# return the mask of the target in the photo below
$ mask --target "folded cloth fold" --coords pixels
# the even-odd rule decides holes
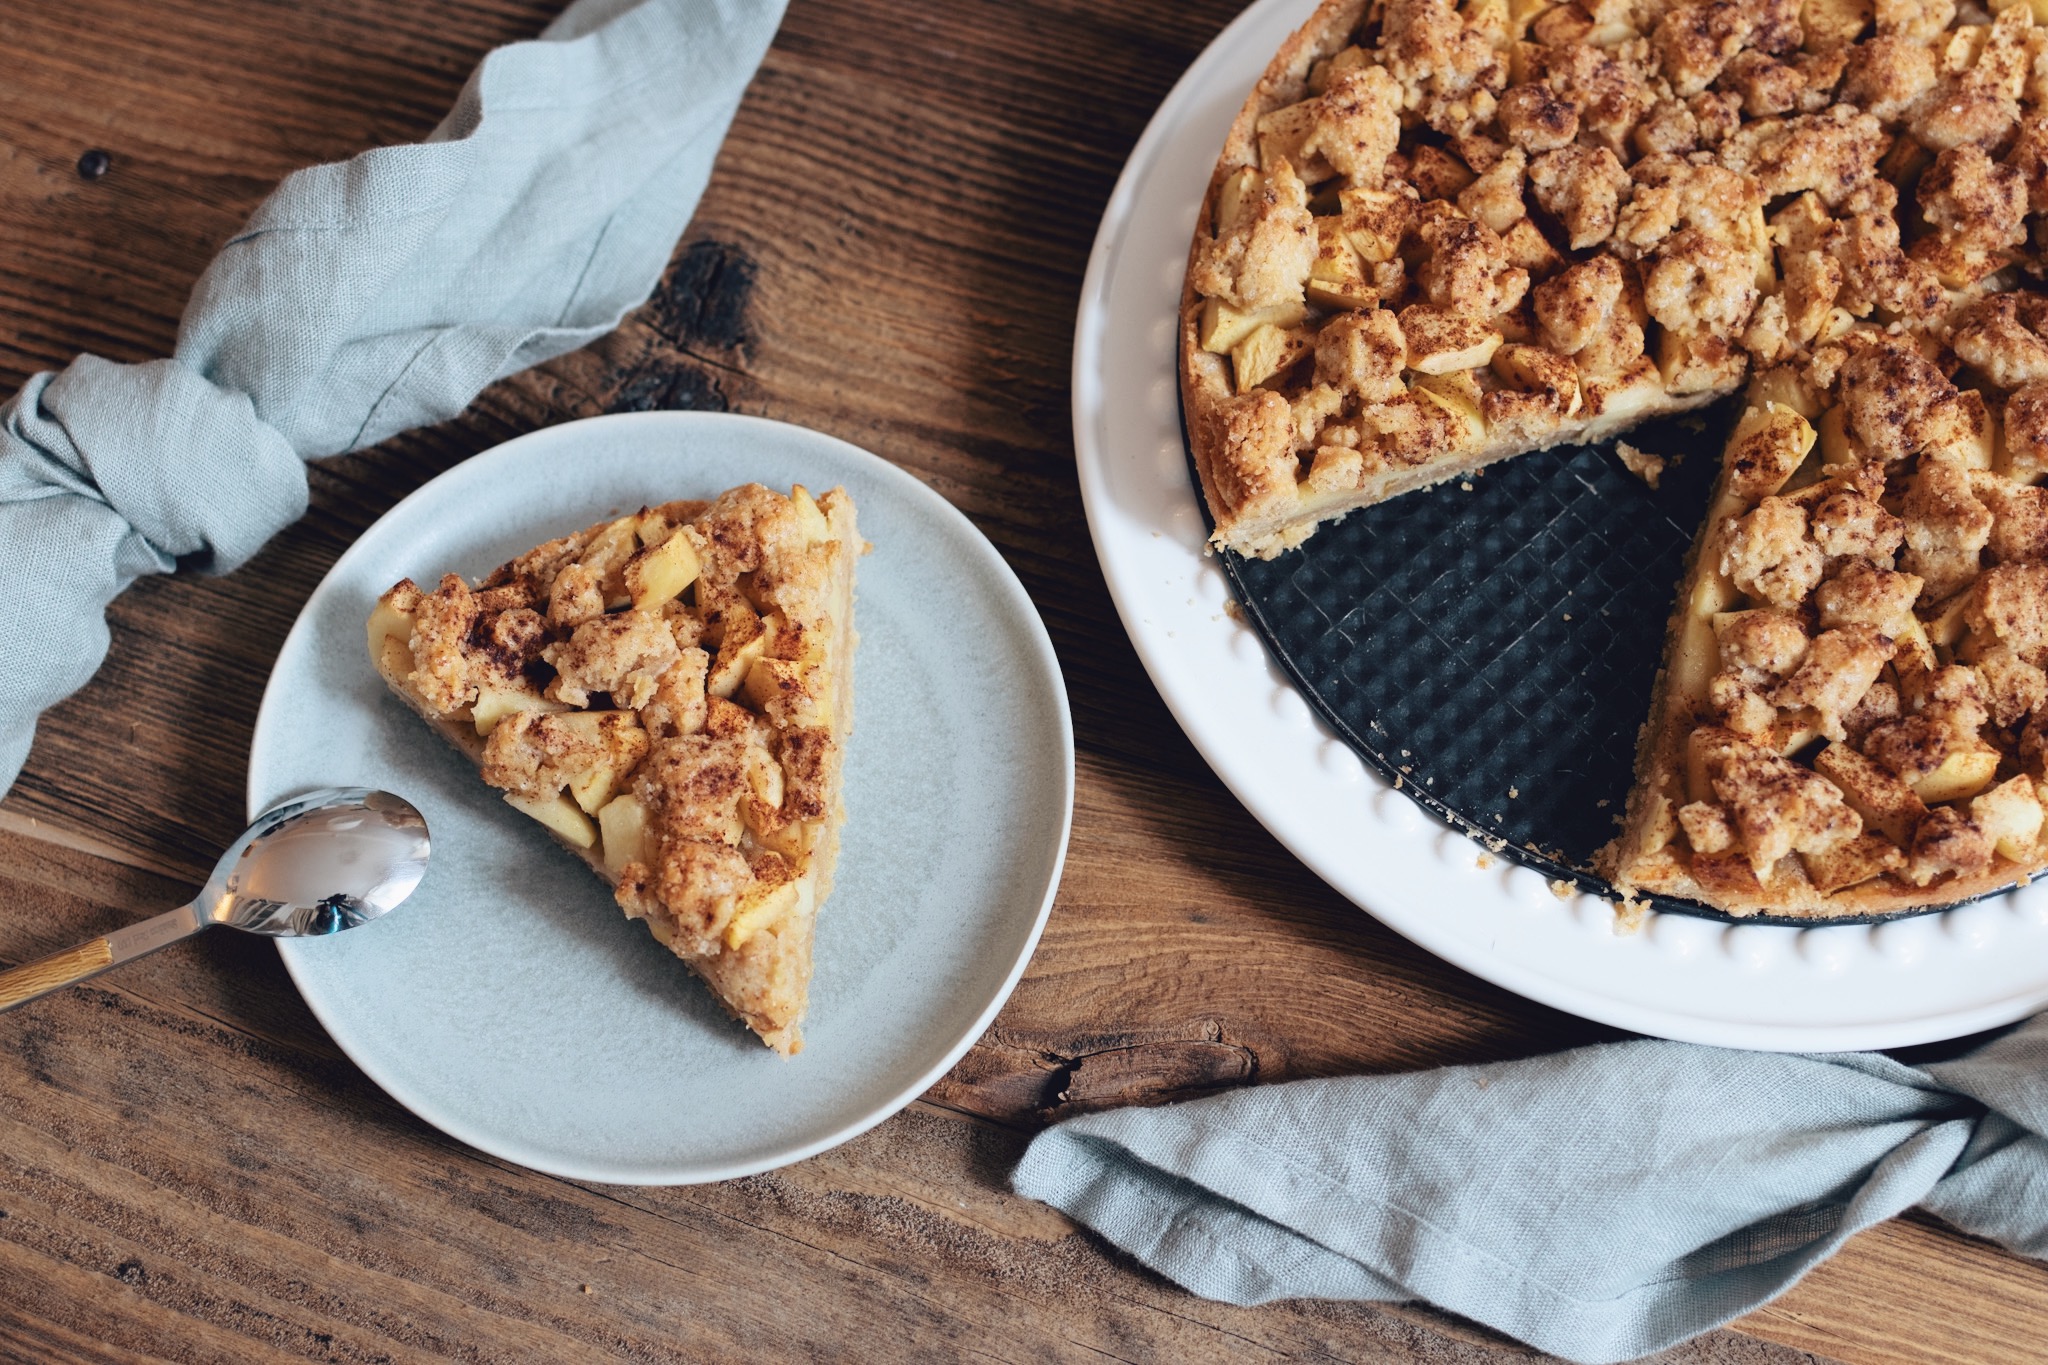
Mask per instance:
[[[0,792],[12,784],[29,750],[37,715],[91,678],[108,649],[105,606],[137,577],[186,563],[222,572],[235,568],[306,509],[306,460],[353,450],[460,413],[486,384],[601,337],[652,290],[701,195],[728,124],[779,23],[784,0],[579,0],[537,39],[496,49],[477,67],[445,121],[421,144],[380,148],[288,176],[204,272],[185,311],[173,359],[126,366],[84,355],[59,374],[38,374],[0,410],[0,638],[30,642],[0,674]]]
[[[1756,1054],[1646,1039],[1601,1045],[1511,1063],[1272,1085],[1173,1106],[1092,1113],[1035,1138],[1012,1178],[1017,1192],[1053,1204],[1195,1294],[1242,1305],[1292,1297],[1427,1301],[1573,1361],[1610,1363],[1658,1351],[1729,1321],[1777,1297],[1856,1232],[1916,1205],[2024,1255],[2048,1259],[2048,1016],[2042,1016],[1949,1060],[1912,1067],[1878,1054]]]

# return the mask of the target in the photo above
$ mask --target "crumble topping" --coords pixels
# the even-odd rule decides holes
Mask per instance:
[[[2041,417],[2026,362],[2044,338],[2028,324],[2048,318],[2021,298],[1999,295],[1962,309],[1948,334],[1854,326],[1825,356],[1764,371],[1752,384],[1750,410],[1731,438],[1690,601],[1675,630],[1664,719],[1674,750],[1632,798],[1630,825],[1609,855],[1618,880],[1633,887],[1701,897],[1726,909],[1820,914],[1870,905],[1932,904],[1995,887],[2044,865],[2038,783],[2048,779],[2048,494],[2028,445]]]
[[[2024,3],[1988,10],[1947,0],[1384,0],[1329,0],[1261,86],[1227,149],[1191,259],[1183,357],[1190,430],[1220,545],[1268,558],[1300,543],[1319,520],[1547,443],[1601,434],[1750,386],[1673,633],[1660,740],[1610,859],[1618,887],[1693,896],[1732,910],[1818,914],[1954,900],[2046,866],[2039,787],[2048,777],[2048,382],[2048,31]]]
[[[1832,392],[1831,366],[1854,366],[1843,389],[1847,434],[1884,461],[1967,442],[1978,419],[1950,382],[1958,360],[2006,394],[2020,468],[2048,468],[2048,299],[2031,293],[2048,202],[2048,34],[2025,3],[1990,12],[1944,0],[1707,0],[1514,0],[1328,0],[1310,28],[1318,45],[1262,88],[1226,155],[1191,262],[1187,369],[1195,440],[1220,544],[1267,558],[1301,542],[1317,520],[1514,452],[1733,391],[1749,373],[1789,363]],[[1982,519],[1950,473],[1897,476],[1892,489],[1940,506],[1905,556],[1933,594],[1957,590]],[[1782,569],[1780,596],[1812,591],[1810,556],[1795,553]],[[1857,330],[1902,338],[1896,347],[1843,347]],[[1792,525],[1779,511],[1754,528],[1760,546]]]

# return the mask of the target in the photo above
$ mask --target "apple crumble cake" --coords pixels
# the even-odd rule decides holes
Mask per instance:
[[[1271,559],[1346,512],[1528,450],[1602,437],[1749,387],[1673,614],[1622,834],[1600,857],[1617,888],[1692,898],[1737,914],[1871,914],[1955,902],[2048,868],[2040,799],[2048,746],[2048,433],[2048,297],[2039,292],[2048,207],[2048,33],[2028,0],[1988,9],[1951,0],[1327,0],[1277,55],[1234,123],[1195,230],[1181,306],[1181,382],[1190,443],[1219,548]]]
[[[854,567],[863,550],[850,497],[838,488],[815,498],[799,484],[787,497],[752,483],[708,501],[673,501],[538,546],[472,585],[450,573],[430,592],[405,579],[382,596],[367,623],[371,660],[392,690],[479,765],[482,777],[614,886],[618,903],[705,980],[722,1005],[782,1055],[800,1051],[817,913],[829,894],[842,822],[841,755],[851,725]]]

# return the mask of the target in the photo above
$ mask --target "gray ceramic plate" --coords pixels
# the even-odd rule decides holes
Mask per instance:
[[[1061,674],[1043,627],[1015,576],[965,517],[915,479],[856,447],[801,428],[735,415],[648,413],[596,418],[535,432],[474,458],[416,491],[363,535],[312,595],[279,655],[256,725],[248,792],[251,813],[303,788],[355,784],[386,787],[414,800],[429,820],[435,851],[422,889],[393,915],[344,936],[280,944],[287,967],[320,1022],[367,1075],[422,1118],[475,1147],[523,1165],[574,1178],[637,1184],[706,1182],[769,1169],[827,1149],[895,1113],[940,1076],[984,1030],[1020,976],[1041,931],[1060,874],[1072,809],[1073,738]],[[623,915],[590,872],[480,783],[467,763],[386,692],[366,660],[362,624],[376,597],[396,579],[479,574],[544,539],[649,502],[706,495],[746,481],[850,490],[872,550],[859,569],[855,732],[847,753],[847,825],[836,887],[821,917],[804,1053],[784,1061],[727,1018],[686,970]]]

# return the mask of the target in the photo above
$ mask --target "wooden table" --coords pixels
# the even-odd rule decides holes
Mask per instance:
[[[1511,1057],[1608,1036],[1463,975],[1381,928],[1298,867],[1212,777],[1157,699],[1117,623],[1085,535],[1069,440],[1069,334],[1086,252],[1121,161],[1171,82],[1233,12],[1234,0],[953,0],[910,8],[884,0],[796,0],[663,290],[609,340],[489,390],[461,421],[313,468],[310,515],[238,574],[146,581],[114,606],[112,658],[98,680],[46,718],[27,770],[0,808],[0,963],[25,960],[184,899],[243,821],[244,757],[263,680],[298,607],[341,550],[396,499],[471,454],[533,427],[622,408],[725,408],[799,422],[882,452],[950,498],[991,537],[1030,588],[1064,660],[1077,725],[1079,796],[1067,876],[1035,963],[996,1024],[952,1074],[907,1111],[838,1151],[771,1174],[695,1189],[620,1189],[551,1179],[473,1153],[412,1117],[355,1070],[314,1023],[267,945],[213,936],[0,1018],[0,1357],[23,1360],[664,1360],[828,1358],[1509,1360],[1528,1351],[1423,1308],[1293,1303],[1240,1311],[1189,1297],[1005,1185],[1028,1134],[1086,1107],[1187,1097],[1240,1083]],[[167,353],[186,292],[214,249],[288,170],[425,133],[483,51],[541,28],[551,0],[80,0],[0,2],[0,387],[87,350],[128,361]],[[1667,1357],[1690,1362],[2009,1362],[2048,1351],[2048,1269],[1910,1218],[1870,1231],[1778,1303]],[[89,182],[74,167],[91,147],[111,152],[112,171]]]

